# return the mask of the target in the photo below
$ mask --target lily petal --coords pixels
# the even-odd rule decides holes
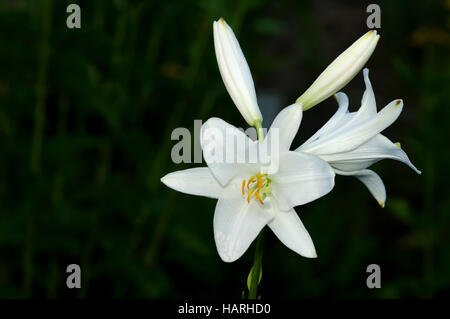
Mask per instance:
[[[368,189],[373,196],[377,201],[381,207],[385,207],[386,196],[386,192],[384,184],[381,178],[375,172],[371,170],[366,169],[359,171],[351,172],[347,172],[336,170],[335,169],[336,173],[340,175],[353,176],[359,179]]]
[[[217,61],[222,78],[227,90],[238,109],[248,124],[254,126],[257,121],[262,121],[262,116],[257,101],[253,80],[249,67],[238,42],[232,30],[222,18],[213,23],[214,42]]]
[[[364,93],[361,101],[361,105],[357,112],[353,121],[357,122],[358,121],[362,121],[372,117],[377,113],[376,102],[375,96],[369,77],[369,68],[364,68],[363,73],[366,89]]]
[[[257,142],[253,141],[241,131],[219,118],[211,118],[202,125],[200,132],[200,142],[203,152],[203,156],[212,173],[223,187],[234,177],[240,174],[244,176],[249,176],[253,175],[252,170],[258,161],[257,157],[258,153],[257,146]]]
[[[214,226],[214,234],[217,250],[222,260],[226,262],[232,262],[241,257],[262,229],[273,217],[268,207],[270,201],[266,201],[263,208],[256,200],[249,203],[241,197],[231,197],[219,198],[215,211],[213,224]]]
[[[340,92],[335,94],[335,98],[339,105],[338,109],[332,117],[328,120],[326,124],[322,126],[319,130],[298,148],[296,150],[302,150],[302,148],[314,141],[334,130],[340,126],[348,113],[348,109],[349,101],[347,96],[344,92]]]
[[[213,198],[219,198],[224,189],[215,178],[208,167],[200,167],[198,168],[193,168],[170,173],[161,178],[161,181],[167,186],[177,191],[188,194],[208,197]]]
[[[276,211],[274,214],[274,218],[268,225],[283,244],[300,255],[309,258],[316,258],[317,256],[313,242],[309,234],[294,209],[290,209],[289,211]],[[275,205],[273,209],[276,209]]]
[[[355,126],[345,127],[338,129],[334,132],[323,138],[310,143],[303,148],[302,151],[319,155],[347,152],[356,148],[369,140],[389,126],[397,119],[401,112],[403,107],[403,101],[399,99],[393,101],[386,106],[371,119],[369,119]]]
[[[280,155],[280,165],[277,173],[272,176],[272,192],[276,198],[283,198],[289,202],[291,207],[308,203],[328,193],[334,186],[334,179],[335,173],[329,164],[323,160],[313,155],[297,152],[287,152]]]
[[[321,158],[330,163],[333,167],[343,171],[349,172],[362,170],[383,159],[391,159],[399,161],[407,165],[417,173],[420,174],[422,173],[412,164],[407,155],[400,147],[389,140],[388,138],[381,134],[377,134],[374,138],[363,144],[357,148],[349,152],[322,155]]]
[[[278,148],[279,152],[287,151],[290,149],[292,142],[296,135],[300,126],[302,118],[302,103],[295,103],[281,110],[274,120],[266,136],[262,145],[267,145],[269,148],[274,142],[278,144]],[[274,137],[278,140],[273,141]],[[278,134],[274,134],[276,130]]]
[[[272,193],[273,199],[275,203],[275,204],[278,208],[280,210],[284,212],[290,211],[292,208],[293,207],[286,197],[280,192],[277,192],[277,190],[274,191],[276,192],[272,191]]]

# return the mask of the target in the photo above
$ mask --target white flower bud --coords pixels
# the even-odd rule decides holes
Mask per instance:
[[[306,110],[316,105],[337,92],[347,84],[363,67],[373,52],[380,37],[375,30],[371,30],[360,38],[341,54],[325,69],[311,86],[298,98],[296,102],[303,102],[303,109]]]
[[[262,122],[262,116],[258,105],[253,81],[251,73],[245,58],[238,42],[232,30],[221,17],[218,21],[214,21],[213,25],[215,50],[220,72],[225,86],[233,101],[248,124],[253,126],[258,122]]]

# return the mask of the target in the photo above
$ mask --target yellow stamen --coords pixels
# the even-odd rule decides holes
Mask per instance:
[[[262,201],[258,191],[255,193],[255,195],[261,204],[264,205],[263,201]]]
[[[254,192],[254,188],[253,188],[249,191],[247,199],[248,203],[250,203],[250,198],[253,192]]]
[[[252,181],[253,181],[254,177],[253,175],[248,181],[247,185],[247,189],[251,189],[250,188],[249,186]]]
[[[242,194],[245,195],[245,185],[246,183],[245,178],[242,182]]]

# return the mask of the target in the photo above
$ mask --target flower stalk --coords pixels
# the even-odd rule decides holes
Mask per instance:
[[[248,299],[257,299],[258,286],[261,279],[262,269],[263,244],[263,231],[261,231],[257,238],[254,258],[253,265],[250,272],[250,276],[249,294]]]
[[[264,138],[264,134],[262,126],[262,121],[257,121],[255,122],[255,126],[257,133],[257,137],[260,142],[263,142]]]

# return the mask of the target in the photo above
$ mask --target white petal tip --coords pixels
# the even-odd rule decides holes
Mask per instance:
[[[346,94],[342,92],[339,92],[333,95],[333,96],[337,103],[338,103],[339,105],[340,101],[345,101],[346,97],[347,98]]]
[[[367,85],[367,81],[368,83],[368,80],[370,85],[369,74],[369,70],[368,68],[364,68],[363,71],[363,75],[365,83],[366,81],[366,87]]]
[[[173,183],[177,180],[173,178],[173,173],[168,173],[170,174],[167,174],[161,178],[160,179],[161,182],[166,186],[172,189],[175,189],[176,191],[176,183]]]
[[[360,38],[363,39],[374,39],[372,40],[368,40],[371,41],[375,41],[375,45],[377,44],[380,38],[380,36],[377,32],[376,30],[369,30],[365,35]]]
[[[223,258],[225,257],[220,256],[221,260],[226,263],[231,263],[235,261],[235,259],[227,258]]]
[[[403,100],[401,99],[399,99],[395,101],[395,107],[399,107],[403,106]]]
[[[169,175],[166,175],[162,177],[161,176],[160,180],[163,184],[167,185],[168,180],[167,176]]]
[[[226,21],[221,17],[217,20],[212,22],[214,23],[212,24],[214,24],[223,23],[221,24],[227,25]]]
[[[312,258],[310,259],[318,258],[317,253],[314,251],[309,254],[304,254],[303,256],[307,258]]]
[[[230,254],[226,254],[222,252],[221,254],[219,251],[219,256],[222,261],[226,263],[231,263],[237,260],[241,256],[235,256]]]
[[[236,249],[237,247],[238,241],[232,239],[220,232],[216,233],[216,229],[214,231],[215,233],[214,238],[218,254],[221,260],[226,263],[230,263],[235,261],[241,257],[245,250],[240,252]],[[216,223],[214,227],[216,227]]]
[[[309,249],[301,251],[302,252],[296,252],[298,253],[302,256],[306,258],[314,259],[312,258],[318,258],[316,251],[314,246],[310,246]]]
[[[383,209],[385,206],[385,202],[381,201],[379,201],[378,203]]]
[[[377,30],[372,30],[368,31],[365,35],[367,37],[377,37],[378,40],[380,36],[377,32]]]

